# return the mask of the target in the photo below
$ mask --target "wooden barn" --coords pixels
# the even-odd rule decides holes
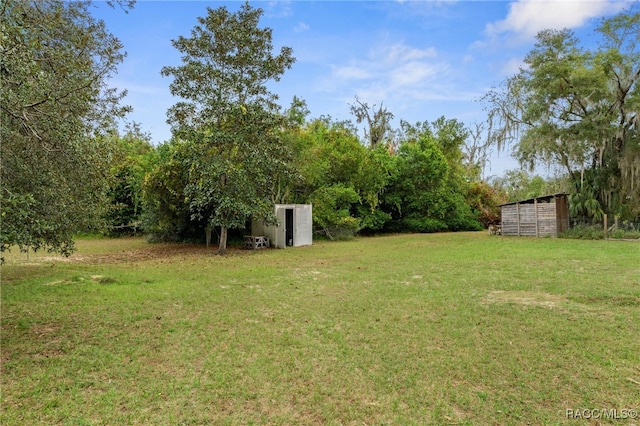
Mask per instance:
[[[551,195],[543,196],[501,205],[501,229],[502,235],[525,236],[546,237],[544,236],[556,237],[562,232],[569,229],[569,220],[568,199],[567,194],[562,193]]]

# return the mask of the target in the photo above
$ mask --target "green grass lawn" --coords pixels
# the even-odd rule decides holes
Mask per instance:
[[[627,418],[640,408],[640,242],[492,237],[479,233],[386,236],[316,244],[288,250],[237,251],[226,257],[214,256],[214,249],[182,245],[149,245],[140,239],[78,241],[78,252],[66,261],[43,254],[10,254],[2,267],[1,404],[0,425],[66,424],[70,425],[335,424],[454,424],[479,425],[634,424],[640,419],[567,419],[567,410],[610,409]]]

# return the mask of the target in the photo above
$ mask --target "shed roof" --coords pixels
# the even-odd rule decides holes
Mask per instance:
[[[523,200],[520,200],[512,202],[501,204],[500,206],[512,205],[517,204],[528,204],[533,203],[536,201],[542,201],[540,200],[547,202],[553,198],[561,196],[566,196],[569,194],[565,193],[555,193],[557,194],[546,195],[532,198]]]

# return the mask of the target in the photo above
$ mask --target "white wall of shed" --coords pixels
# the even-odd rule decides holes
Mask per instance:
[[[296,205],[294,209],[294,246],[303,246],[312,244],[312,205]]]
[[[252,235],[263,235],[269,237],[272,246],[279,248],[286,248],[286,209],[293,209],[294,234],[293,239],[293,246],[296,247],[300,246],[311,245],[313,241],[312,210],[312,205],[308,204],[275,204],[274,211],[279,225],[267,226],[262,221],[252,221]]]

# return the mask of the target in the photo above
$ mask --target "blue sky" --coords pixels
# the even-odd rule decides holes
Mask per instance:
[[[260,26],[272,28],[274,47],[290,46],[297,61],[279,82],[270,85],[271,91],[279,95],[281,105],[286,109],[294,95],[305,100],[311,112],[310,118],[328,115],[337,120],[354,119],[348,111],[356,96],[371,105],[382,103],[396,118],[411,122],[432,121],[441,116],[457,119],[470,126],[485,119],[480,97],[507,77],[516,73],[525,55],[534,45],[536,32],[546,28],[572,28],[587,47],[597,38],[593,31],[602,18],[619,12],[628,2],[606,0],[581,0],[561,1],[520,0],[511,2],[500,1],[253,1],[251,5],[265,10]],[[238,10],[242,1],[151,1],[139,0],[128,14],[99,3],[93,15],[104,20],[109,30],[123,42],[128,55],[109,85],[128,90],[126,102],[134,108],[128,120],[140,123],[143,131],[150,133],[155,145],[171,139],[170,129],[166,122],[166,110],[177,101],[169,92],[170,77],[162,77],[159,70],[165,65],[180,65],[180,55],[170,42],[181,35],[188,36],[197,22],[197,17],[206,15],[206,8],[225,6],[231,11]],[[501,175],[505,170],[519,167],[507,152],[493,154],[485,175]]]

